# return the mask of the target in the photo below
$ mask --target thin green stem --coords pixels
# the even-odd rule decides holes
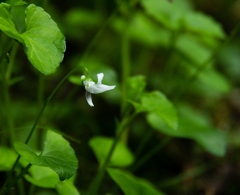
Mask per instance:
[[[3,90],[5,106],[6,115],[7,123],[7,128],[10,134],[10,139],[12,144],[15,140],[15,136],[13,128],[14,124],[13,126],[13,119],[11,105],[9,90],[9,85],[6,79],[6,77],[7,76],[3,75],[4,76],[3,81]]]
[[[5,195],[19,180],[20,179],[21,179],[23,175],[27,172],[32,165],[32,164],[29,163],[22,171],[10,184],[6,186],[6,187],[3,191],[1,195]]]
[[[25,142],[25,144],[28,144],[29,141],[39,121],[41,117],[43,112],[45,109],[47,105],[58,90],[61,86],[69,77],[71,75],[77,70],[80,68],[82,68],[85,72],[86,70],[86,68],[81,66],[78,66],[73,69],[66,75],[65,76],[58,84],[54,89],[50,95],[45,101],[43,106],[31,130]]]
[[[6,106],[5,107],[5,111],[7,111],[2,114],[4,114],[6,118],[7,126],[6,128],[10,134],[10,136],[9,136],[12,142],[14,140],[13,125],[12,115],[11,111],[9,89],[9,84],[7,74],[7,72],[4,67],[3,60],[6,58],[7,54],[12,47],[13,47],[14,43],[14,42],[12,39],[3,50],[0,56],[0,68],[2,81],[2,85],[3,99],[4,103],[2,105]]]
[[[2,87],[3,99],[4,103],[3,104],[5,107],[5,114],[7,126],[6,128],[11,136],[9,136],[10,138],[12,144],[15,139],[14,137],[15,135],[13,131],[13,121],[11,109],[10,95],[9,92],[9,81],[7,78],[7,72],[3,63],[2,63],[4,58],[6,57],[8,52],[12,47],[14,43],[14,41],[11,41],[8,45],[4,50],[1,56],[0,57],[1,73],[2,83]]]
[[[46,107],[52,98],[61,86],[68,78],[71,74],[72,74],[77,70],[81,68],[83,71],[87,71],[85,67],[79,66],[77,66],[68,73],[58,84],[54,89],[50,95],[45,101],[35,121],[25,142],[25,144],[29,144],[28,143],[33,133],[36,128],[36,127],[39,122]],[[8,180],[9,182],[11,176],[21,157],[19,155],[16,160],[14,164],[6,181],[3,187],[4,190],[8,183]]]
[[[126,128],[135,116],[135,114],[132,115],[132,116],[124,118],[123,119],[120,124],[119,124],[116,132],[118,132],[118,134],[116,135],[112,145],[107,155],[103,164],[100,168],[96,176],[93,180],[89,187],[89,189],[87,194],[90,195],[96,195],[98,191],[101,184],[101,182],[103,178],[108,165],[111,157],[121,136],[122,134],[127,128]]]
[[[20,178],[18,182],[17,181],[17,185],[19,193],[17,194],[21,195],[25,195],[24,185],[23,178]]]
[[[44,79],[45,75],[39,73],[38,82],[38,92],[37,99],[38,107],[40,110],[42,106],[44,101]],[[37,147],[40,147],[41,145],[41,140],[42,132],[40,128],[37,132],[37,137],[40,138],[37,143],[35,143]]]
[[[122,67],[122,97],[121,112],[123,116],[126,108],[127,92],[127,79],[129,78],[130,72],[130,48],[129,35],[127,30],[127,26],[126,25],[126,30],[123,34],[122,41],[121,49]]]
[[[46,100],[38,115],[26,140],[25,143],[26,144],[28,143],[37,125],[42,115],[45,108],[56,92],[65,80],[73,73],[78,69],[80,68],[84,68],[81,66],[77,66],[64,77],[55,88],[50,95]],[[83,61],[83,60],[90,52],[94,45],[97,41],[106,27],[112,20],[116,15],[118,11],[118,9],[116,9],[112,15],[111,15],[98,32],[88,46],[84,53],[79,60],[79,61]],[[21,157],[20,155],[19,155],[16,160],[1,190],[2,191],[4,190],[10,179]],[[14,42],[12,42],[3,52],[3,53],[0,57],[0,64],[5,57],[8,51],[12,46]],[[87,75],[89,73],[88,72],[85,67],[84,70],[87,74],[84,75]]]
[[[42,106],[44,97],[44,75],[43,74],[39,74],[38,87],[38,97],[37,95],[38,99],[37,100],[39,107]]]
[[[4,49],[0,57],[0,65],[1,63],[6,56],[9,51],[12,47],[14,43],[13,39]]]
[[[15,42],[12,48],[10,57],[10,61],[7,68],[6,74],[6,78],[9,83],[10,81],[13,68],[13,66],[15,63],[17,53],[19,46],[20,45],[16,42]]]

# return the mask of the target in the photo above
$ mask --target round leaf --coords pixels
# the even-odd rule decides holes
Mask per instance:
[[[21,35],[24,41],[25,49],[25,53],[27,54],[28,58],[33,65],[41,72],[45,74],[50,74],[54,72],[59,65],[63,58],[63,53],[65,50],[65,38],[57,26],[57,24],[51,19],[50,15],[46,13],[43,9],[32,4],[27,7],[26,12],[26,31]]]
[[[65,38],[57,26],[57,25],[51,18],[49,14],[44,11],[41,7],[38,7],[33,4],[31,4],[26,8],[25,13],[25,17],[26,29],[23,33],[19,33],[16,29],[15,25],[12,19],[10,12],[10,6],[5,3],[0,3],[0,30],[2,31],[10,37],[19,41],[23,46],[26,54],[29,60],[34,67],[44,74],[48,75],[54,73],[62,60],[63,60],[64,52],[66,48],[65,42]]]
[[[133,154],[130,151],[123,143],[119,142],[118,142],[116,147],[114,151],[110,160],[109,165],[116,166],[120,166],[120,167],[124,166],[128,166],[132,164],[134,160]],[[112,138],[108,138],[99,136],[91,139],[89,143],[97,158],[101,165],[103,163],[108,154],[113,143],[113,139]]]
[[[60,135],[52,131],[48,131],[47,134],[46,139],[44,143],[44,148],[42,152],[39,156],[28,146],[23,143],[19,142],[14,142],[14,146],[18,153],[26,160],[33,165],[44,166],[48,167],[52,169],[58,174],[61,181],[62,181],[71,177],[76,173],[76,169],[78,168],[78,161],[74,153],[74,151],[66,140]]]

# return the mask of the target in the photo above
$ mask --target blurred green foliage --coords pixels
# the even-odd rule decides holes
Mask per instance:
[[[0,56],[4,53],[11,39],[15,40],[13,47],[0,61],[0,155],[1,187],[6,178],[5,173],[10,170],[16,156],[13,147],[13,141],[24,142],[44,102],[59,82],[69,71],[78,66],[83,66],[88,69],[90,77],[97,83],[97,73],[104,72],[104,83],[117,86],[114,90],[94,96],[94,107],[90,109],[85,99],[85,90],[79,78],[85,73],[79,70],[69,77],[69,82],[65,82],[50,102],[37,126],[28,146],[21,144],[15,148],[23,156],[27,156],[19,151],[20,145],[25,151],[30,149],[37,159],[35,164],[39,165],[39,158],[34,151],[42,151],[46,130],[55,129],[67,139],[62,142],[58,140],[58,135],[51,141],[44,142],[51,147],[50,156],[56,160],[48,167],[61,167],[65,164],[68,170],[69,151],[75,150],[79,167],[75,176],[70,180],[60,182],[55,172],[47,168],[32,166],[24,177],[29,182],[36,186],[32,194],[44,192],[43,188],[52,188],[56,191],[48,190],[49,194],[65,194],[71,191],[72,194],[89,194],[89,187],[94,186],[94,176],[106,168],[109,174],[102,178],[100,188],[97,194],[146,194],[197,194],[239,194],[238,180],[240,173],[236,168],[239,164],[239,135],[240,97],[239,34],[237,26],[239,5],[238,1],[215,1],[210,3],[205,0],[200,1],[182,0],[150,0],[82,1],[10,0],[0,4]],[[115,140],[119,139],[106,167],[104,163]],[[30,185],[27,183],[24,190],[28,191]],[[233,37],[233,28],[237,32]],[[15,171],[20,172],[19,165]],[[74,171],[78,167],[74,163]],[[26,162],[20,165],[26,167]],[[31,163],[35,162],[25,158]],[[167,185],[161,185],[166,181]]]

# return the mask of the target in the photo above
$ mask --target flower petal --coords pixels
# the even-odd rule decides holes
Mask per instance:
[[[88,103],[92,108],[94,106],[92,100],[91,93],[90,93],[87,91],[86,90],[85,96]]]
[[[93,94],[97,94],[102,93],[106,91],[111,90],[115,88],[115,86],[110,86],[102,84],[96,84],[94,85],[89,88],[85,88],[87,91]]]
[[[103,73],[99,73],[98,75],[97,73],[98,80],[97,84],[101,84],[103,79],[104,75]]]

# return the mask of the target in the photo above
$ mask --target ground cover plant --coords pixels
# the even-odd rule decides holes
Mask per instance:
[[[80,1],[12,0],[0,1],[0,176],[0,195],[10,194],[31,195],[52,194],[69,195],[124,194],[128,195],[197,194],[238,194],[240,190],[238,186],[239,173],[239,112],[240,56],[238,15],[239,5],[238,1],[215,1],[210,4],[206,1],[174,0],[152,0]]]

